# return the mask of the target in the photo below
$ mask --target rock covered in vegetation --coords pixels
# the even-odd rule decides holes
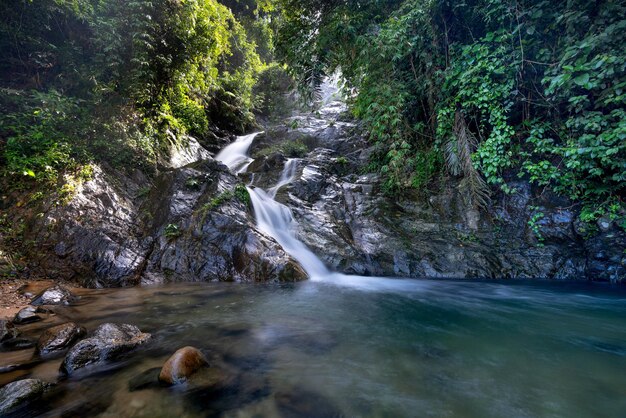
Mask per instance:
[[[24,379],[16,381],[10,383],[0,389],[0,415],[4,416],[17,411],[41,399],[44,394],[52,387],[52,384],[36,379]]]
[[[159,376],[159,381],[169,385],[176,385],[184,382],[192,375],[202,367],[208,366],[208,362],[200,350],[194,347],[187,346],[178,350],[166,361],[161,370]]]
[[[42,317],[37,313],[37,309],[32,306],[27,306],[19,311],[15,316],[13,320],[14,324],[25,324],[35,322],[42,320]]]
[[[59,285],[55,285],[48,288],[35,297],[32,301],[31,304],[36,306],[41,305],[67,305],[74,301],[76,298],[68,289],[63,286]]]
[[[47,329],[40,337],[36,346],[36,353],[43,356],[47,355],[67,349],[76,341],[81,338],[86,334],[85,328],[81,327],[71,321],[70,323],[61,324]]]
[[[78,370],[89,366],[100,365],[117,359],[140,345],[146,343],[152,335],[142,332],[135,326],[127,324],[120,324],[106,323],[98,327],[91,337],[85,339],[78,342],[67,354],[60,368],[61,372],[65,374],[70,375]]]

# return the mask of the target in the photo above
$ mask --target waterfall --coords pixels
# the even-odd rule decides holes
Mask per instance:
[[[283,186],[288,184],[294,180],[296,174],[297,166],[297,159],[288,159],[286,162],[283,170],[277,184],[269,189],[268,190],[267,194],[274,198],[275,198],[278,191]]]
[[[290,255],[297,260],[312,280],[321,280],[329,275],[329,271],[320,259],[303,243],[296,238],[293,232],[293,225],[295,222],[291,210],[284,205],[276,201],[267,193],[259,188],[248,187],[249,192],[255,213],[257,225],[261,231],[274,238],[283,248]]]
[[[254,160],[248,156],[248,151],[253,141],[261,132],[260,132],[238,137],[233,143],[227,146],[215,156],[215,159],[222,162],[230,168],[233,171],[237,173],[245,172],[248,165]]]
[[[257,225],[261,231],[274,238],[283,248],[289,254],[300,263],[311,279],[319,279],[329,275],[330,273],[321,260],[316,256],[300,241],[294,235],[292,226],[295,222],[291,210],[273,199],[280,188],[294,180],[297,167],[297,159],[288,159],[281,175],[276,185],[271,188],[266,192],[260,188],[248,187],[255,214]],[[252,160],[248,155],[248,151],[254,139],[261,132],[239,137],[233,142],[216,155],[215,159],[222,162],[237,173],[244,172]]]
[[[261,231],[275,239],[289,255],[293,257],[304,269],[312,281],[323,282],[331,282],[336,285],[348,286],[368,291],[412,291],[425,285],[409,279],[396,279],[392,280],[376,277],[352,276],[330,271],[318,257],[301,241],[295,236],[294,227],[295,222],[291,209],[273,199],[280,188],[290,183],[296,178],[298,159],[288,159],[277,183],[266,192],[258,187],[251,186],[247,187],[255,213],[255,219],[258,227]],[[230,169],[239,173],[245,172],[247,167],[253,159],[246,154],[258,132],[250,135],[240,137],[233,143],[222,150],[215,158],[226,164]]]

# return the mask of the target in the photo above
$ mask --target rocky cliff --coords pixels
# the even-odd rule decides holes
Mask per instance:
[[[306,275],[275,241],[257,229],[243,183],[266,187],[277,182],[288,158],[295,159],[295,179],[278,190],[277,199],[293,209],[298,236],[333,270],[354,274],[424,278],[534,278],[617,281],[626,279],[626,234],[609,220],[601,219],[594,231],[577,221],[577,207],[570,202],[518,180],[514,185],[518,192],[511,195],[494,195],[488,210],[479,211],[467,205],[458,189],[459,181],[452,178],[442,179],[430,192],[417,191],[392,199],[382,194],[379,176],[365,171],[372,150],[352,122],[342,119],[343,105],[334,102],[314,115],[296,116],[258,136],[249,151],[255,159],[244,174],[237,176],[211,157],[207,150],[191,139],[187,148],[174,152],[166,170],[152,181],[138,171],[131,175],[96,167],[93,178],[78,187],[73,199],[66,205],[47,204],[35,211],[13,214],[29,218],[24,236],[29,244],[27,274],[74,280],[85,286],[104,287],[175,281],[289,281],[305,279]]]

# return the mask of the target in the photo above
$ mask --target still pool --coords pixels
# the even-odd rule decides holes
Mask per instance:
[[[400,280],[336,276],[324,281],[285,285],[185,284],[110,290],[83,290],[78,304],[60,309],[48,320],[23,327],[25,336],[35,338],[50,325],[72,320],[92,330],[103,322],[131,323],[154,335],[152,341],[119,362],[78,377],[59,381],[56,395],[28,413],[46,416],[171,417],[439,417],[485,418],[490,417],[626,417],[626,287],[567,283],[531,282],[487,282]],[[138,390],[135,384],[143,372],[161,366],[173,351],[188,344],[205,351],[213,370],[218,370],[219,382],[200,373],[184,387],[168,388],[152,385]],[[27,376],[57,382],[60,358],[44,362],[30,362],[29,366],[0,375],[0,385]],[[0,353],[0,365],[31,361],[33,349]]]

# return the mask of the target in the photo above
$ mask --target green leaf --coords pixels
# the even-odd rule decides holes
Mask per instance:
[[[588,73],[584,73],[578,76],[573,79],[574,83],[579,86],[584,86],[588,83],[590,78]]]

